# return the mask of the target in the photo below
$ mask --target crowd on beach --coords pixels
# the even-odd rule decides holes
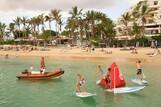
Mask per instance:
[[[63,45],[59,45],[56,47],[48,46],[42,46],[24,45],[0,45],[0,49],[1,53],[2,56],[6,55],[6,58],[8,58],[8,56],[29,56],[41,56],[45,53],[44,52],[40,53],[38,52],[45,51],[46,56],[57,56],[66,55],[63,53],[68,53],[68,56],[75,56],[82,57],[86,56],[91,57],[105,57],[108,55],[104,55],[106,54],[113,54],[108,56],[114,56],[114,57],[118,56],[131,57],[132,55],[130,56],[126,56],[125,53],[129,52],[130,54],[137,54],[138,57],[144,57],[140,55],[142,55],[150,57],[156,56],[160,54],[160,50],[157,41],[152,41],[150,47],[144,47],[146,48],[140,47],[138,41],[135,46],[125,47],[115,47],[117,46],[109,47],[105,46],[100,47],[96,47],[92,44],[89,43],[89,44],[77,46],[68,44]],[[92,53],[92,55],[90,54],[85,54],[88,53]],[[103,55],[99,56],[100,54],[105,54]],[[8,53],[8,51],[10,52],[12,53]],[[134,56],[136,55],[133,55]]]
[[[38,51],[39,49],[39,48],[35,46],[27,45],[2,45],[1,47],[0,45],[0,50],[5,51],[28,51],[26,52],[35,51],[33,50]]]

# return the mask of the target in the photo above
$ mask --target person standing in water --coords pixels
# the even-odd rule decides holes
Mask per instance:
[[[86,91],[85,82],[86,84],[85,78],[83,77],[84,76],[78,73],[77,76],[77,81],[76,88],[76,92],[82,92],[81,89],[82,85],[83,86],[85,91]]]
[[[44,57],[42,57],[40,63],[40,73],[45,72],[45,62]]]
[[[140,60],[139,59],[136,63],[137,71],[136,76],[137,74],[137,79],[143,80],[141,79],[143,79],[142,74],[142,64]]]
[[[98,70],[96,71],[100,74],[99,75],[100,80],[104,74],[104,72],[102,68],[101,69],[101,65],[98,65]]]

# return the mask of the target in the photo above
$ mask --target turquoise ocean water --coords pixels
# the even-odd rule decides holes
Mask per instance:
[[[16,77],[17,74],[27,68],[28,68],[29,70],[30,66],[34,66],[35,70],[39,67],[39,63],[40,57],[31,57],[33,58],[25,57],[26,58],[18,57],[16,58],[11,56],[8,60],[2,57],[0,59],[0,107],[161,107],[161,66],[159,65],[159,61],[157,65],[152,62],[154,61],[143,61],[144,68],[144,72],[147,78],[149,85],[143,90],[138,92],[127,94],[119,94],[115,95],[106,92],[100,87],[95,84],[98,77],[96,72],[98,64],[102,64],[103,68],[107,67],[115,60],[118,64],[122,73],[123,73],[125,78],[126,78],[127,86],[138,86],[130,81],[134,75],[136,71],[135,65],[136,59],[118,59],[114,58],[106,59],[93,59],[85,58],[81,59],[65,58],[53,58],[49,57],[45,58],[46,61],[47,71],[51,71],[57,68],[61,68],[65,70],[65,73],[61,79],[39,80],[41,81],[33,80],[18,80]],[[98,95],[90,98],[79,98],[75,96],[76,74],[77,72],[82,73],[85,77],[87,82],[86,86],[89,92],[98,94]]]

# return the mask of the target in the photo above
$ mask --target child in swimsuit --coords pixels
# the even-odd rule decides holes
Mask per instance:
[[[81,92],[81,86],[84,86],[84,89],[86,87],[83,85],[85,85],[86,82],[84,78],[81,74],[78,73],[77,75],[77,79],[76,92]]]
[[[111,72],[111,68],[108,68],[104,75],[103,79],[105,80],[106,84],[110,85],[110,87],[111,87],[110,83],[111,85],[110,74]]]
[[[137,70],[137,74],[136,72],[137,78],[138,79],[142,80],[142,65],[140,60],[139,61],[138,60],[136,64]]]

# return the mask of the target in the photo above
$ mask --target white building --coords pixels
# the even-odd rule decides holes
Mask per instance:
[[[3,40],[6,41],[10,40],[14,40],[14,34],[7,29],[9,28],[6,28],[5,31],[5,35],[3,35]]]
[[[150,8],[152,8],[152,10],[149,15],[151,16],[147,18],[147,23],[145,25],[145,36],[148,37],[155,36],[161,33],[161,0],[146,0]],[[118,38],[121,39],[128,39],[132,38],[129,36],[125,36],[127,35],[123,34],[123,32],[125,28],[124,24],[122,22],[121,24],[121,19],[123,17],[121,17],[119,18],[118,18],[117,22],[116,26],[117,25],[115,29],[116,29],[117,35]],[[127,10],[122,14],[128,13],[126,12],[132,13],[133,9],[137,6],[135,4],[134,6]],[[133,26],[133,22],[129,22],[128,25],[128,27],[132,27]],[[137,23],[140,25],[141,25],[141,22],[138,21]],[[144,1],[145,1],[145,0],[141,0]]]

